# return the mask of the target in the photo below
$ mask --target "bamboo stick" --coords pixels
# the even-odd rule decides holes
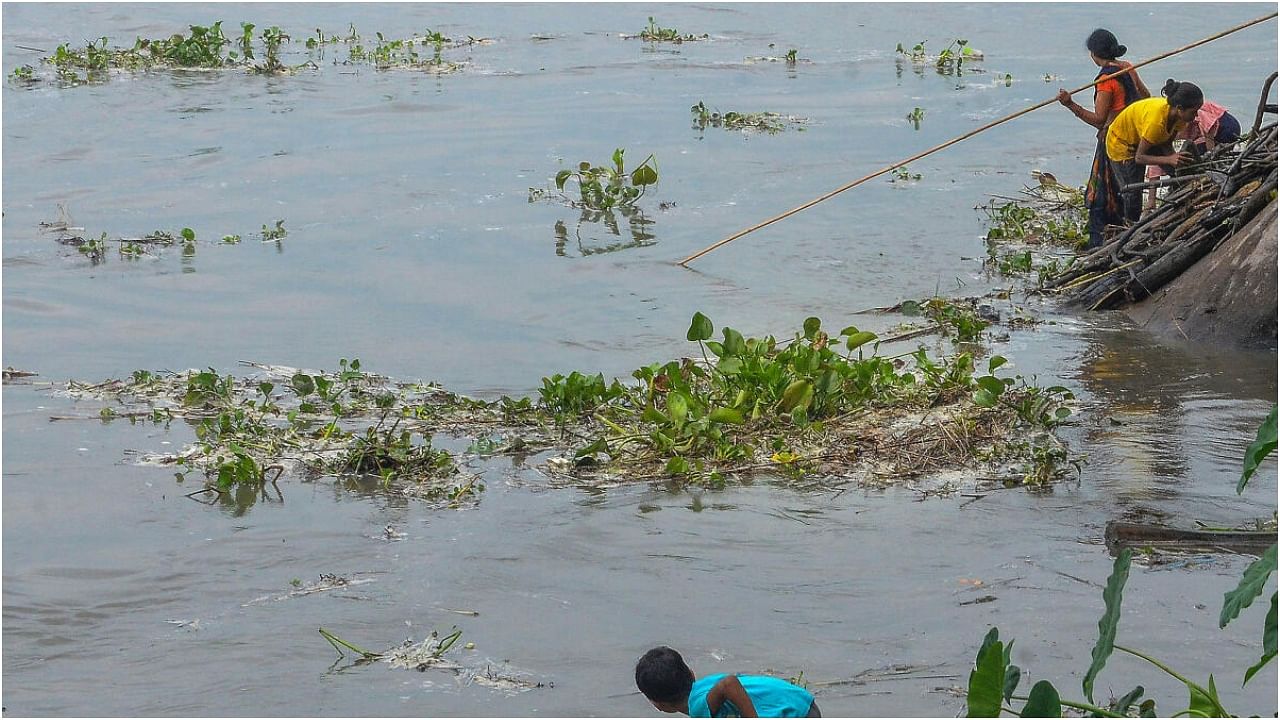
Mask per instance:
[[[692,261],[732,241],[804,210],[865,182],[965,140],[989,129],[1056,102],[1056,96],[975,129],[908,158],[889,165],[794,208],[734,234],[683,259],[678,264],[685,267]],[[1129,68],[1098,79],[1069,92],[1073,94],[1089,89],[1100,83],[1117,77],[1130,71],[1208,43],[1260,23],[1276,18],[1279,13],[1271,13],[1168,52],[1153,57],[1136,64]]]

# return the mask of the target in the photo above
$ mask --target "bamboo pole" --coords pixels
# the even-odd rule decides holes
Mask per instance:
[[[965,140],[989,129],[1056,102],[1056,96],[987,124],[901,161],[894,163],[827,193],[804,204],[736,233],[681,260],[678,265],[685,267],[692,261],[732,241],[806,209],[865,182]],[[1134,65],[1130,68],[1103,77],[1071,91],[1072,95],[1128,72],[1208,43],[1260,23],[1276,18],[1279,13],[1271,13],[1171,51],[1150,58]]]

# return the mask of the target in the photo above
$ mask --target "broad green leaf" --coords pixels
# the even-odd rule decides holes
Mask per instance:
[[[1139,707],[1139,717],[1144,718],[1154,718],[1158,716],[1156,710],[1156,704],[1154,700],[1150,699],[1143,701]]]
[[[849,336],[846,342],[846,346],[848,350],[852,350],[876,339],[877,334],[867,331],[858,331]]]
[[[687,333],[687,339],[690,341],[704,341],[710,338],[713,332],[713,325],[709,318],[708,318],[700,312],[695,312],[692,319],[690,328]]]
[[[715,422],[731,424],[741,424],[745,421],[743,415],[740,411],[730,408],[722,408],[715,408],[709,415],[710,419]]]
[[[1001,380],[989,375],[977,378],[976,381],[980,388],[984,389],[993,396],[998,396],[1003,393],[1006,387]]]
[[[1270,608],[1264,623],[1264,653],[1259,662],[1247,670],[1242,685],[1248,683],[1251,677],[1277,656],[1277,594],[1273,593]]]
[[[986,389],[980,388],[974,393],[973,400],[974,404],[984,408],[990,408],[995,406],[997,402],[997,396],[993,395]]]
[[[668,395],[667,402],[668,413],[671,419],[678,427],[682,425],[687,417],[689,409],[689,405],[688,400],[682,392],[673,392]]]
[[[841,330],[840,335],[843,336],[849,336],[855,334],[859,331],[857,327],[850,325]]]
[[[807,317],[803,322],[804,338],[812,340],[818,331],[819,331],[821,322],[819,318],[815,317]]]
[[[917,301],[913,300],[907,300],[900,303],[899,310],[903,316],[918,316],[922,314],[921,304]]]
[[[996,355],[989,360],[988,369],[989,374],[994,374],[995,370],[1007,363],[1007,359],[1003,356]]]
[[[648,165],[641,165],[632,172],[631,177],[632,184],[636,186],[645,186],[657,183],[658,179],[658,175],[656,171]]]
[[[746,343],[741,333],[729,327],[722,328],[724,339],[724,347],[725,353],[732,356],[742,354],[746,349]]]
[[[661,425],[666,423],[668,419],[667,417],[657,410],[651,407],[646,407],[642,414],[642,419],[648,422]]]
[[[811,383],[806,380],[796,380],[785,389],[781,401],[781,408],[784,413],[791,412],[795,409],[807,409],[813,399],[814,389]]]
[[[563,190],[565,184],[568,178],[574,174],[569,170],[560,170],[555,177],[555,184],[558,189]]]
[[[687,474],[691,469],[687,459],[677,456],[669,459],[665,468],[666,473],[672,475],[680,475]]]
[[[998,639],[998,630],[994,628],[988,634],[978,654],[975,667],[970,674],[966,699],[967,709],[967,717],[998,717],[1000,713],[1006,670],[1002,644]]]
[[[1093,691],[1094,681],[1113,651],[1116,632],[1120,614],[1123,589],[1129,573],[1132,557],[1132,550],[1124,547],[1115,560],[1112,573],[1103,592],[1105,611],[1098,623],[1099,636],[1092,652],[1092,662],[1082,683],[1086,698],[1093,704]]]
[[[1277,558],[1277,547],[1274,543],[1271,547],[1245,569],[1237,588],[1224,595],[1224,603],[1219,620],[1219,626],[1224,627],[1232,620],[1238,616],[1241,610],[1248,607],[1263,591],[1266,583],[1272,572],[1276,570]]]
[[[1057,718],[1062,717],[1062,709],[1059,694],[1051,682],[1042,679],[1032,687],[1025,705],[1020,713],[1021,717],[1044,718]]]
[[[1255,439],[1246,450],[1243,471],[1237,486],[1237,493],[1240,494],[1257,468],[1266,457],[1277,448],[1277,406],[1273,406],[1272,410],[1258,429]]]
[[[579,172],[586,172],[592,169],[589,161],[582,161],[579,165]]]
[[[727,357],[720,360],[717,368],[725,375],[734,375],[738,374],[742,371],[743,363],[738,357]]]
[[[616,170],[620,175],[623,171],[623,158],[625,150],[622,148],[616,148],[612,156],[612,160],[616,169]]]
[[[707,348],[715,355],[722,358],[725,354],[725,349],[723,344],[719,342],[710,340],[706,342]]]
[[[194,231],[188,227],[184,227],[181,231],[181,235],[185,240],[189,242],[194,241],[196,236]]]
[[[292,376],[291,381],[291,385],[299,397],[310,395],[315,389],[315,383],[312,376],[299,372]]]

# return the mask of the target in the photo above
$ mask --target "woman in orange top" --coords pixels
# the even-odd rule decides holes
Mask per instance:
[[[1120,224],[1124,218],[1124,207],[1117,181],[1107,157],[1105,144],[1107,128],[1123,109],[1136,100],[1150,97],[1149,91],[1130,62],[1118,60],[1127,50],[1110,31],[1098,27],[1085,42],[1091,59],[1100,69],[1095,80],[1129,68],[1129,72],[1104,81],[1094,86],[1094,110],[1089,110],[1071,100],[1070,94],[1064,90],[1059,91],[1058,100],[1078,118],[1097,129],[1097,145],[1085,193],[1085,199],[1089,212],[1089,248],[1101,247],[1103,240],[1103,228],[1110,224]]]

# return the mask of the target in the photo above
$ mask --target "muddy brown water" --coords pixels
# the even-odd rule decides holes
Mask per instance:
[[[1093,26],[1110,26],[1138,59],[1268,11],[1268,5],[1148,5],[393,5],[166,5],[4,5],[4,72],[63,42],[165,35],[196,22],[277,24],[301,40],[314,28],[398,36],[428,28],[497,41],[445,54],[469,62],[454,76],[321,66],[288,78],[156,72],[83,87],[4,87],[4,365],[39,371],[38,381],[122,377],[137,369],[209,367],[236,372],[239,359],[334,370],[339,357],[359,357],[368,369],[487,397],[534,392],[543,375],[575,369],[614,374],[690,351],[682,336],[695,309],[748,333],[790,334],[808,314],[878,330],[897,320],[850,313],[932,293],[981,294],[997,282],[981,273],[983,218],[971,209],[992,194],[1014,194],[1037,168],[1080,184],[1092,148],[1087,128],[1051,107],[912,166],[925,179],[909,186],[879,180],[739,241],[681,271],[672,261],[857,176],[1092,78],[1081,44]],[[13,715],[651,715],[630,682],[634,658],[658,642],[680,647],[697,672],[803,673],[828,716],[955,715],[976,647],[991,624],[1016,640],[1015,663],[1078,698],[1111,565],[1101,538],[1108,519],[1229,524],[1273,514],[1277,480],[1270,462],[1242,497],[1233,492],[1243,449],[1276,395],[1276,357],[1155,343],[1116,316],[1082,318],[1031,303],[1054,321],[991,343],[1021,373],[1072,387],[1083,410],[1063,436],[1087,461],[1079,478],[1044,491],[1000,490],[981,498],[925,496],[930,478],[882,491],[843,486],[803,491],[766,479],[711,492],[642,485],[605,490],[553,487],[536,471],[503,458],[476,463],[489,485],[478,507],[444,512],[378,491],[285,477],[277,495],[206,506],[189,500],[168,469],[134,466],[128,451],[174,450],[193,439],[190,428],[48,419],[97,409],[18,382],[3,387],[3,707]],[[1119,637],[1202,680],[1212,671],[1230,710],[1275,713],[1275,673],[1238,685],[1260,650],[1261,609],[1218,631],[1217,611],[1249,557],[1195,555],[1132,572]],[[627,239],[558,205],[527,202],[527,190],[583,158],[602,163],[620,145],[634,161],[654,152],[662,179],[643,203],[651,244],[591,254]],[[473,668],[490,663],[547,686],[519,693],[458,682],[452,674],[340,663],[317,627],[373,650],[457,626],[475,647],[452,655]],[[1222,105],[1251,108],[1276,54],[1275,33],[1260,29],[1166,62],[1143,77],[1193,79]],[[192,226],[201,242],[193,259],[175,250],[131,263],[114,256],[96,267],[37,230],[63,204],[87,233],[119,236]],[[985,72],[957,79],[895,66],[896,43],[942,46],[955,35],[986,51]],[[810,118],[805,130],[764,136],[690,128],[689,106],[701,101],[724,110],[781,112]],[[1128,657],[1114,656],[1099,681],[1099,695],[1145,685],[1171,713],[1183,692]],[[708,42],[656,47],[617,36],[640,31],[651,13],[660,25],[712,35]],[[292,594],[325,573],[360,581],[327,592]],[[745,63],[745,56],[782,55],[792,46],[809,64]],[[279,218],[290,233],[277,248],[252,236]],[[927,110],[919,132],[903,118],[916,105]],[[567,223],[570,242],[557,249],[555,222]],[[227,232],[245,236],[238,247],[212,244]]]

